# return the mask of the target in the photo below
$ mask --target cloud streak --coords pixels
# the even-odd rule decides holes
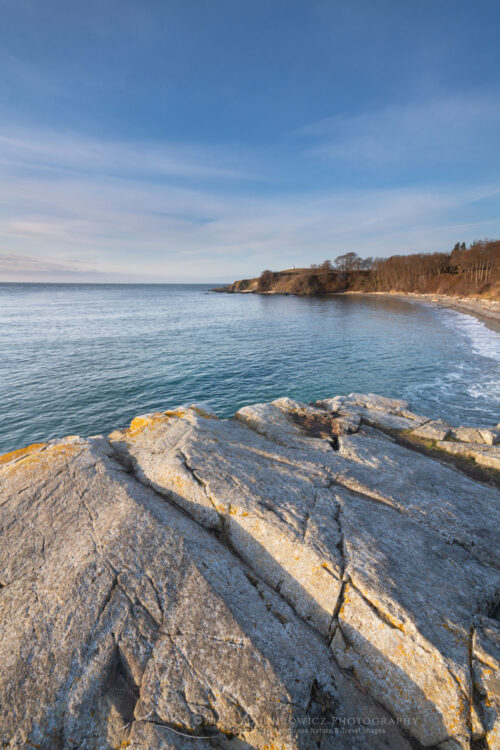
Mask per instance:
[[[297,133],[312,144],[306,148],[306,153],[313,157],[352,164],[357,168],[373,168],[396,169],[401,172],[411,172],[414,176],[423,166],[435,168],[449,163],[455,167],[466,164],[478,170],[486,169],[494,171],[499,161],[498,153],[491,150],[491,145],[500,129],[500,102],[494,92],[486,94],[446,95],[435,99],[388,106],[371,112],[365,111],[358,114],[339,114],[305,126]]]
[[[6,179],[0,182],[0,280],[205,281],[222,281],[258,273],[265,267],[308,265],[353,249],[363,255],[387,255],[398,252],[448,249],[456,242],[500,233],[499,205],[500,185],[492,180],[464,184],[421,184],[383,189],[379,186],[350,189],[327,187],[292,192],[269,178],[267,191],[255,190],[247,181],[253,171],[267,177],[279,171],[279,161],[270,162],[265,173],[258,158],[238,157],[231,149],[218,151],[165,143],[161,147],[91,140],[78,135],[49,136],[26,132],[20,135],[2,133],[0,140],[0,159]],[[390,142],[384,131],[391,118],[386,112],[370,129],[365,121],[342,123],[342,136],[328,158],[354,159],[369,132],[379,144],[371,158],[383,161]],[[330,119],[308,127],[301,136],[316,141],[315,158],[322,148],[332,148],[332,135],[339,132],[339,123]],[[409,146],[407,137],[394,140],[400,157]],[[410,114],[399,115],[400,131],[409,132],[400,124],[411,122]],[[371,145],[365,143],[366,153],[371,155]]]
[[[67,264],[62,264],[28,256],[25,256],[16,254],[0,253],[0,271],[3,273],[18,273],[22,271],[31,272],[68,272],[82,270]]]
[[[74,134],[49,132],[41,134],[28,131],[15,132],[3,131],[0,135],[0,162],[7,168],[36,172],[41,170],[59,172],[89,173],[112,177],[136,176],[160,178],[184,178],[204,180],[256,180],[258,176],[246,172],[241,165],[241,155],[224,150],[179,143],[140,143],[113,141],[103,141]]]
[[[457,222],[466,205],[487,198],[488,191],[469,189],[461,193],[409,190],[366,190],[315,195],[285,195],[261,198],[224,195],[135,182],[113,181],[107,182],[88,178],[83,181],[72,179],[54,181],[32,180],[0,194],[0,202],[12,201],[0,218],[0,246],[15,247],[24,255],[49,259],[84,275],[91,266],[103,273],[113,274],[118,268],[130,278],[170,281],[189,280],[222,280],[258,272],[268,265],[276,267],[314,262],[352,248],[364,254],[387,254],[407,250],[432,250],[451,243],[457,236],[481,236],[488,232],[489,222]],[[73,257],[84,258],[88,268],[74,267]],[[35,267],[30,265],[26,269],[32,278]],[[429,245],[429,235],[434,237],[435,245]]]

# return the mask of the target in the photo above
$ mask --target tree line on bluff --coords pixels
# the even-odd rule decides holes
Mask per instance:
[[[384,291],[421,292],[460,295],[481,295],[492,297],[500,297],[500,240],[478,240],[467,247],[464,242],[456,244],[450,253],[439,252],[392,256],[388,258],[360,258],[355,252],[349,252],[337,257],[333,263],[329,260],[306,269],[293,269],[277,272],[266,270],[258,277],[256,291],[264,293],[272,291],[310,296],[349,291]],[[238,282],[238,290],[243,291],[252,281]]]

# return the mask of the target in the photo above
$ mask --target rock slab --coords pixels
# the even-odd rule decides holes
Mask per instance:
[[[126,429],[87,439],[75,437],[32,446],[0,458],[0,665],[0,746],[11,748],[208,748],[410,750],[417,747],[462,748],[500,748],[499,643],[500,498],[496,488],[465,476],[460,470],[396,443],[387,430],[413,431],[433,422],[412,413],[406,401],[353,393],[308,405],[287,398],[243,408],[231,420],[220,420],[205,407],[194,406],[140,416]]]

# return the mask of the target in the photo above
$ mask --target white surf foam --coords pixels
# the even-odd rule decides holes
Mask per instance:
[[[443,311],[444,323],[465,335],[469,340],[473,352],[481,356],[500,362],[500,333],[488,328],[484,322],[470,315],[452,310]]]

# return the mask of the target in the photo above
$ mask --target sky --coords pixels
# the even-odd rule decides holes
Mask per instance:
[[[259,274],[262,270],[311,265],[353,250],[363,257],[413,252],[449,251],[456,242],[500,237],[500,8],[498,0],[147,0],[0,0],[0,281],[121,282],[223,282]]]

